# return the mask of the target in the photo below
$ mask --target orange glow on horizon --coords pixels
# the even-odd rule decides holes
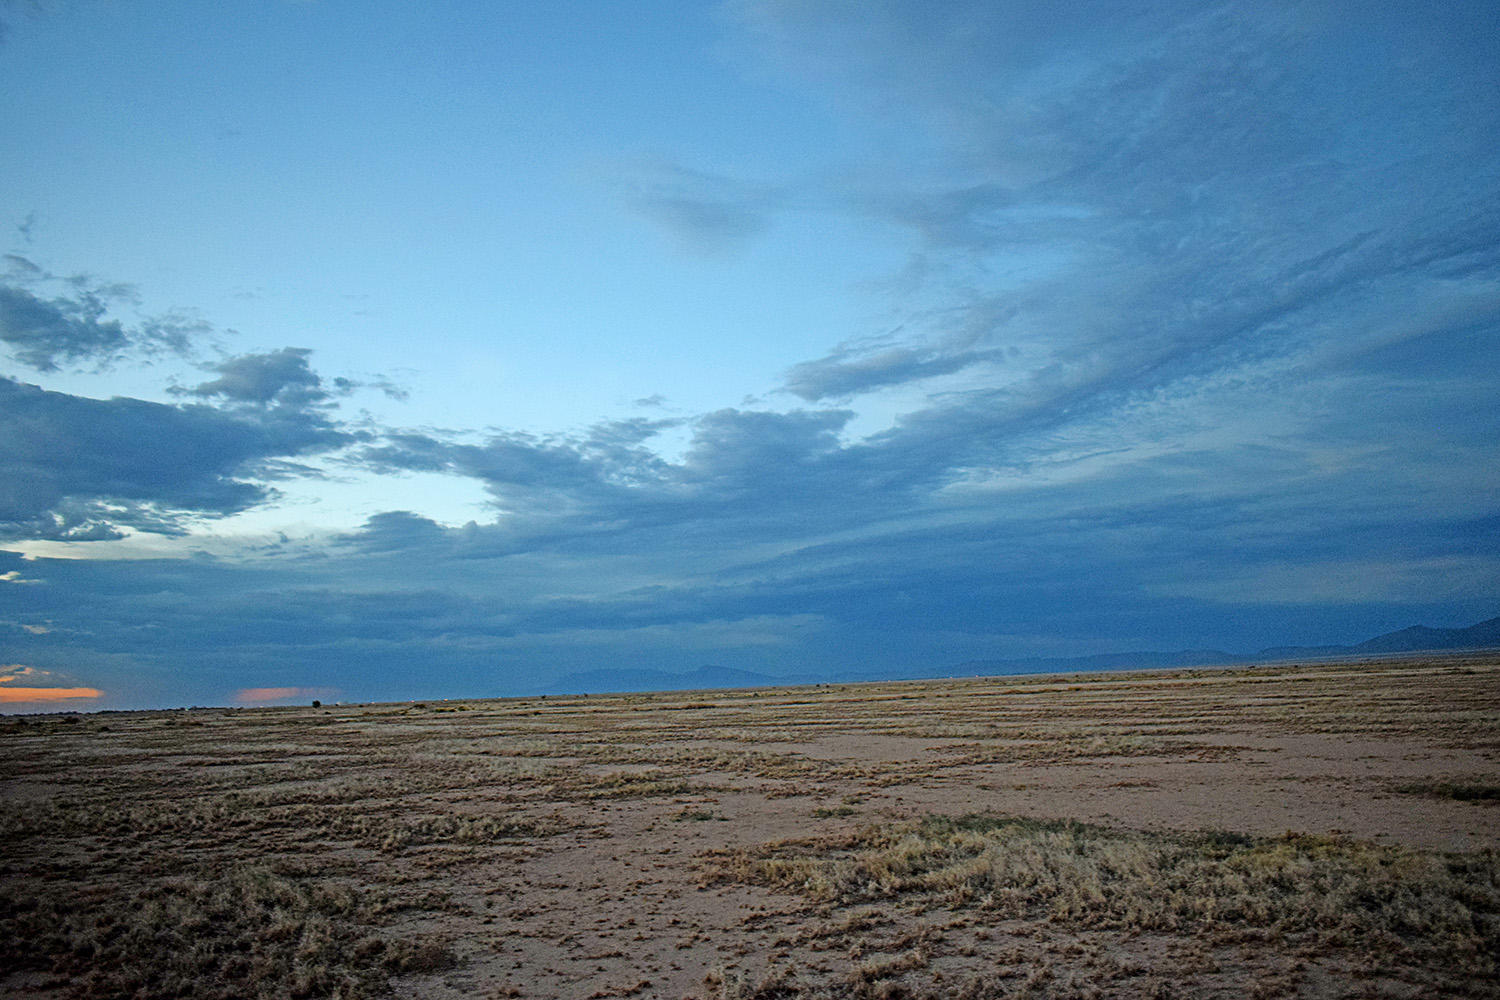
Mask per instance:
[[[266,687],[248,688],[237,691],[234,697],[235,702],[241,704],[258,704],[314,697],[326,697],[337,692],[333,689],[326,688],[300,687],[289,686],[285,687]]]
[[[88,687],[60,688],[32,687],[15,687],[7,685],[0,685],[0,704],[29,703],[41,703],[73,699],[96,699],[102,696],[102,691]]]

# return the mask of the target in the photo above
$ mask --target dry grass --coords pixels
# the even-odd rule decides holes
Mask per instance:
[[[1465,660],[1046,678],[1020,677],[751,691],[250,710],[200,710],[0,719],[0,994],[38,1000],[117,996],[306,997],[772,998],[1215,997],[1498,997],[1496,981],[1500,661]],[[1232,826],[1255,833],[1192,833],[1202,826]]]
[[[1430,976],[1493,979],[1500,954],[1500,857],[1491,851],[1465,855],[1446,855],[1335,838],[1299,835],[1268,839],[1223,833],[1151,834],[1082,824],[975,815],[869,828],[848,837],[793,842],[714,853],[704,861],[706,879],[739,881],[792,891],[838,907],[893,901],[906,910],[981,911],[989,921],[1028,920],[1094,930],[1187,934],[1218,945],[1264,942],[1284,947],[1339,951],[1352,960],[1417,969]]]
[[[0,967],[49,973],[75,997],[368,997],[383,993],[388,975],[445,968],[453,962],[451,952],[439,942],[387,938],[373,929],[390,902],[363,894],[348,885],[243,865],[213,876],[171,877],[127,895],[88,893],[83,898],[0,890]]]
[[[1469,802],[1500,802],[1500,785],[1469,783],[1435,782],[1433,783],[1410,783],[1397,786],[1394,791],[1404,794],[1424,795],[1438,798]]]

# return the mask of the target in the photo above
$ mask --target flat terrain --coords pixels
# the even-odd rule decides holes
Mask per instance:
[[[596,997],[1335,997],[1500,996],[1500,657],[1452,658],[1171,672],[1012,677],[728,692],[0,718],[0,995],[24,997],[211,996]]]

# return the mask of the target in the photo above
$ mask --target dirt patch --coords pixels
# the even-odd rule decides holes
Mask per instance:
[[[0,992],[19,997],[149,996],[670,997],[1333,996],[1497,996],[1496,849],[1500,847],[1500,662],[1484,656],[1358,664],[828,686],[794,689],[285,709],[120,713],[2,720],[0,768]]]

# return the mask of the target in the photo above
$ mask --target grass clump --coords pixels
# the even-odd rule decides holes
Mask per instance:
[[[1198,934],[1216,943],[1289,940],[1418,964],[1446,963],[1471,975],[1494,976],[1500,952],[1500,855],[1488,851],[1470,855],[1443,855],[1320,836],[1253,837],[1226,833],[1160,834],[1117,830],[1083,824],[973,815],[874,827],[839,839],[789,842],[757,849],[722,851],[707,857],[706,876],[791,890],[836,905],[895,900],[915,906],[984,911],[999,919],[1043,920],[1082,928]]]
[[[694,786],[677,774],[661,769],[652,769],[641,771],[620,771],[597,774],[582,774],[560,783],[549,790],[555,795],[585,801],[608,799],[663,797],[712,790]]]
[[[674,822],[688,822],[725,821],[726,817],[713,810],[705,809],[693,809],[689,807],[685,807],[671,817]]]
[[[580,824],[555,811],[540,818],[508,814],[411,816],[345,803],[362,793],[358,784],[350,795],[335,789],[298,791],[285,806],[278,795],[262,792],[199,797],[188,801],[155,801],[135,803],[78,802],[49,800],[17,806],[8,816],[0,817],[0,838],[100,836],[127,829],[137,837],[200,836],[216,842],[254,831],[294,832],[297,838],[353,842],[388,853],[425,845],[450,843],[476,845],[550,837],[577,828]]]
[[[509,841],[525,841],[557,835],[579,827],[579,823],[558,813],[533,818],[489,815],[462,815],[446,814],[414,818],[357,812],[349,812],[324,818],[325,829],[387,853],[395,853],[411,848],[435,844],[483,845]]]
[[[237,865],[217,877],[171,879],[132,893],[93,892],[82,898],[56,891],[40,894],[0,889],[0,967],[15,971],[35,970],[58,975],[66,992],[75,997],[190,996],[221,1000],[244,998],[370,997],[388,992],[388,977],[397,974],[435,971],[453,964],[451,952],[438,940],[393,940],[371,932],[379,905],[347,886],[283,875],[261,866]]]
[[[1394,789],[1397,793],[1420,795],[1469,802],[1493,802],[1500,801],[1500,786],[1495,785],[1468,783],[1436,782],[1400,785]]]

